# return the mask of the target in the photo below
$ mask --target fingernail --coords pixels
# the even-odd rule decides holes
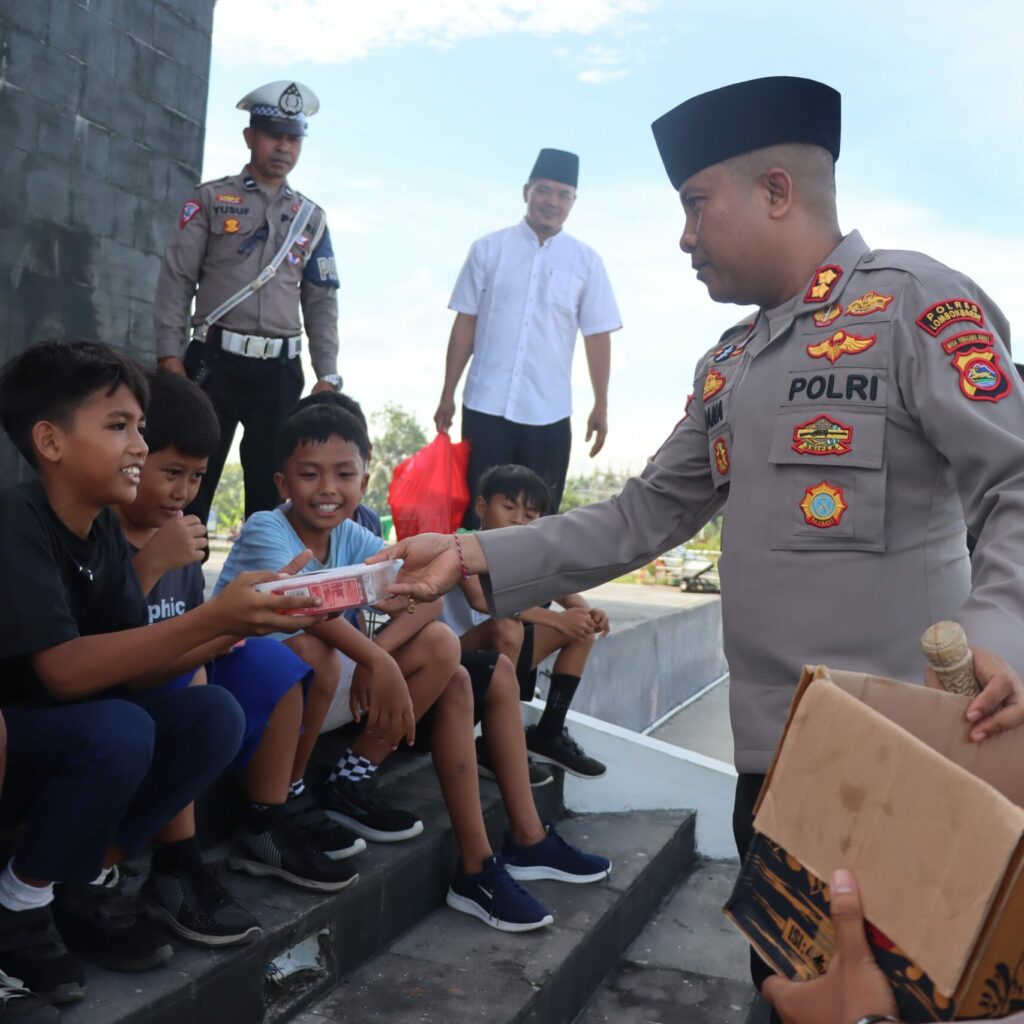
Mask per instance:
[[[856,888],[855,878],[851,872],[845,869],[837,869],[833,874],[831,881],[831,889],[833,893],[843,894],[847,894],[855,892]]]
[[[968,711],[966,717],[968,721],[973,722],[978,721],[982,716],[982,711],[978,709],[973,709]]]
[[[970,738],[974,741],[978,742],[983,740],[986,738],[987,734],[985,730],[979,730],[975,730],[971,733]]]

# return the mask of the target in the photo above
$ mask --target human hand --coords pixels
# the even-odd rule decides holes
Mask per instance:
[[[608,635],[610,631],[610,621],[608,615],[603,609],[597,608],[589,608],[588,611],[596,633],[603,637]]]
[[[432,601],[453,589],[462,577],[462,567],[454,536],[439,534],[421,534],[398,542],[366,560],[367,565],[400,558],[404,560],[396,581],[388,588],[391,594],[413,597],[416,601]],[[474,562],[486,568],[479,546],[474,539],[467,535],[461,538],[464,557],[474,556]]]
[[[573,640],[586,640],[593,636],[595,629],[595,625],[591,616],[591,609],[579,607],[572,607],[556,613],[550,624],[560,633]]]
[[[448,434],[454,417],[455,407],[454,399],[443,395],[434,415],[434,421],[436,429],[439,433]]]
[[[166,572],[202,560],[208,547],[207,529],[196,515],[185,515],[179,511],[176,516],[158,529],[151,538],[140,550],[140,554],[162,575]]]
[[[852,872],[840,868],[833,874],[830,885],[831,915],[836,934],[837,951],[825,976],[808,982],[791,982],[775,974],[762,985],[762,994],[773,1005],[785,1024],[849,1024],[869,1015],[895,1016],[897,1009],[892,989],[875,959],[865,933],[865,924],[857,881]]]
[[[173,356],[167,356],[158,358],[158,365],[163,368],[182,376],[187,376],[186,370],[181,359]]]
[[[370,666],[359,664],[353,675],[350,693],[350,711],[357,722],[365,712],[365,727],[367,735],[384,740],[393,751],[404,737],[411,746],[415,739],[416,722],[407,683],[394,659],[385,654],[380,657]]]
[[[975,677],[982,691],[968,706],[966,717],[971,726],[970,738],[976,742],[1006,731],[1024,725],[1024,683],[1011,666],[997,654],[980,647],[972,647]],[[933,671],[929,666],[927,681],[929,685],[941,687]]]
[[[589,442],[593,434],[594,442],[589,452],[589,457],[593,458],[601,451],[604,445],[608,430],[607,408],[596,404],[591,411],[587,421],[587,429],[584,442]]]

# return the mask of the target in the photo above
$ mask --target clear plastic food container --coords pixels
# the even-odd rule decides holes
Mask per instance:
[[[307,608],[287,609],[283,614],[300,615],[316,615],[376,604],[389,597],[388,586],[394,582],[403,563],[401,558],[372,565],[356,565],[305,573],[279,580],[256,584],[255,590],[290,596],[308,597],[312,600],[319,598],[321,603]]]

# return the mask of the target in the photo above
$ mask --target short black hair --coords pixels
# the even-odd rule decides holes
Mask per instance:
[[[496,496],[501,495],[514,501],[521,498],[525,505],[535,507],[542,516],[548,509],[551,501],[550,491],[544,480],[534,471],[528,467],[517,464],[506,464],[492,467],[481,476],[478,489],[481,496],[487,501]]]
[[[63,340],[44,340],[35,343],[8,361],[0,372],[0,422],[11,441],[32,466],[38,465],[31,436],[34,425],[43,420],[49,420],[65,428],[69,427],[77,410],[99,391],[110,397],[121,385],[127,387],[145,413],[149,399],[149,392],[144,369],[134,360],[108,345],[89,341]]]
[[[353,414],[342,409],[335,403],[318,402],[308,404],[289,415],[279,429],[276,446],[276,467],[282,471],[290,456],[299,445],[307,443],[324,444],[334,435],[354,445],[366,463],[369,459],[370,445],[365,427]]]
[[[220,439],[220,426],[215,410],[208,396],[195,384],[182,375],[161,367],[149,372],[147,376],[150,392],[144,436],[151,453],[173,446],[180,454],[193,458],[208,458],[216,452]]]
[[[360,422],[367,433],[369,429],[367,419],[358,401],[343,392],[329,391],[322,391],[302,397],[292,409],[289,416],[312,405],[324,405],[335,406],[352,415]]]

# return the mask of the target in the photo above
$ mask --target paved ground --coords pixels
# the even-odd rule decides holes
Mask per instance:
[[[731,764],[734,756],[734,748],[729,719],[729,681],[727,679],[650,732],[654,738],[713,757]]]

